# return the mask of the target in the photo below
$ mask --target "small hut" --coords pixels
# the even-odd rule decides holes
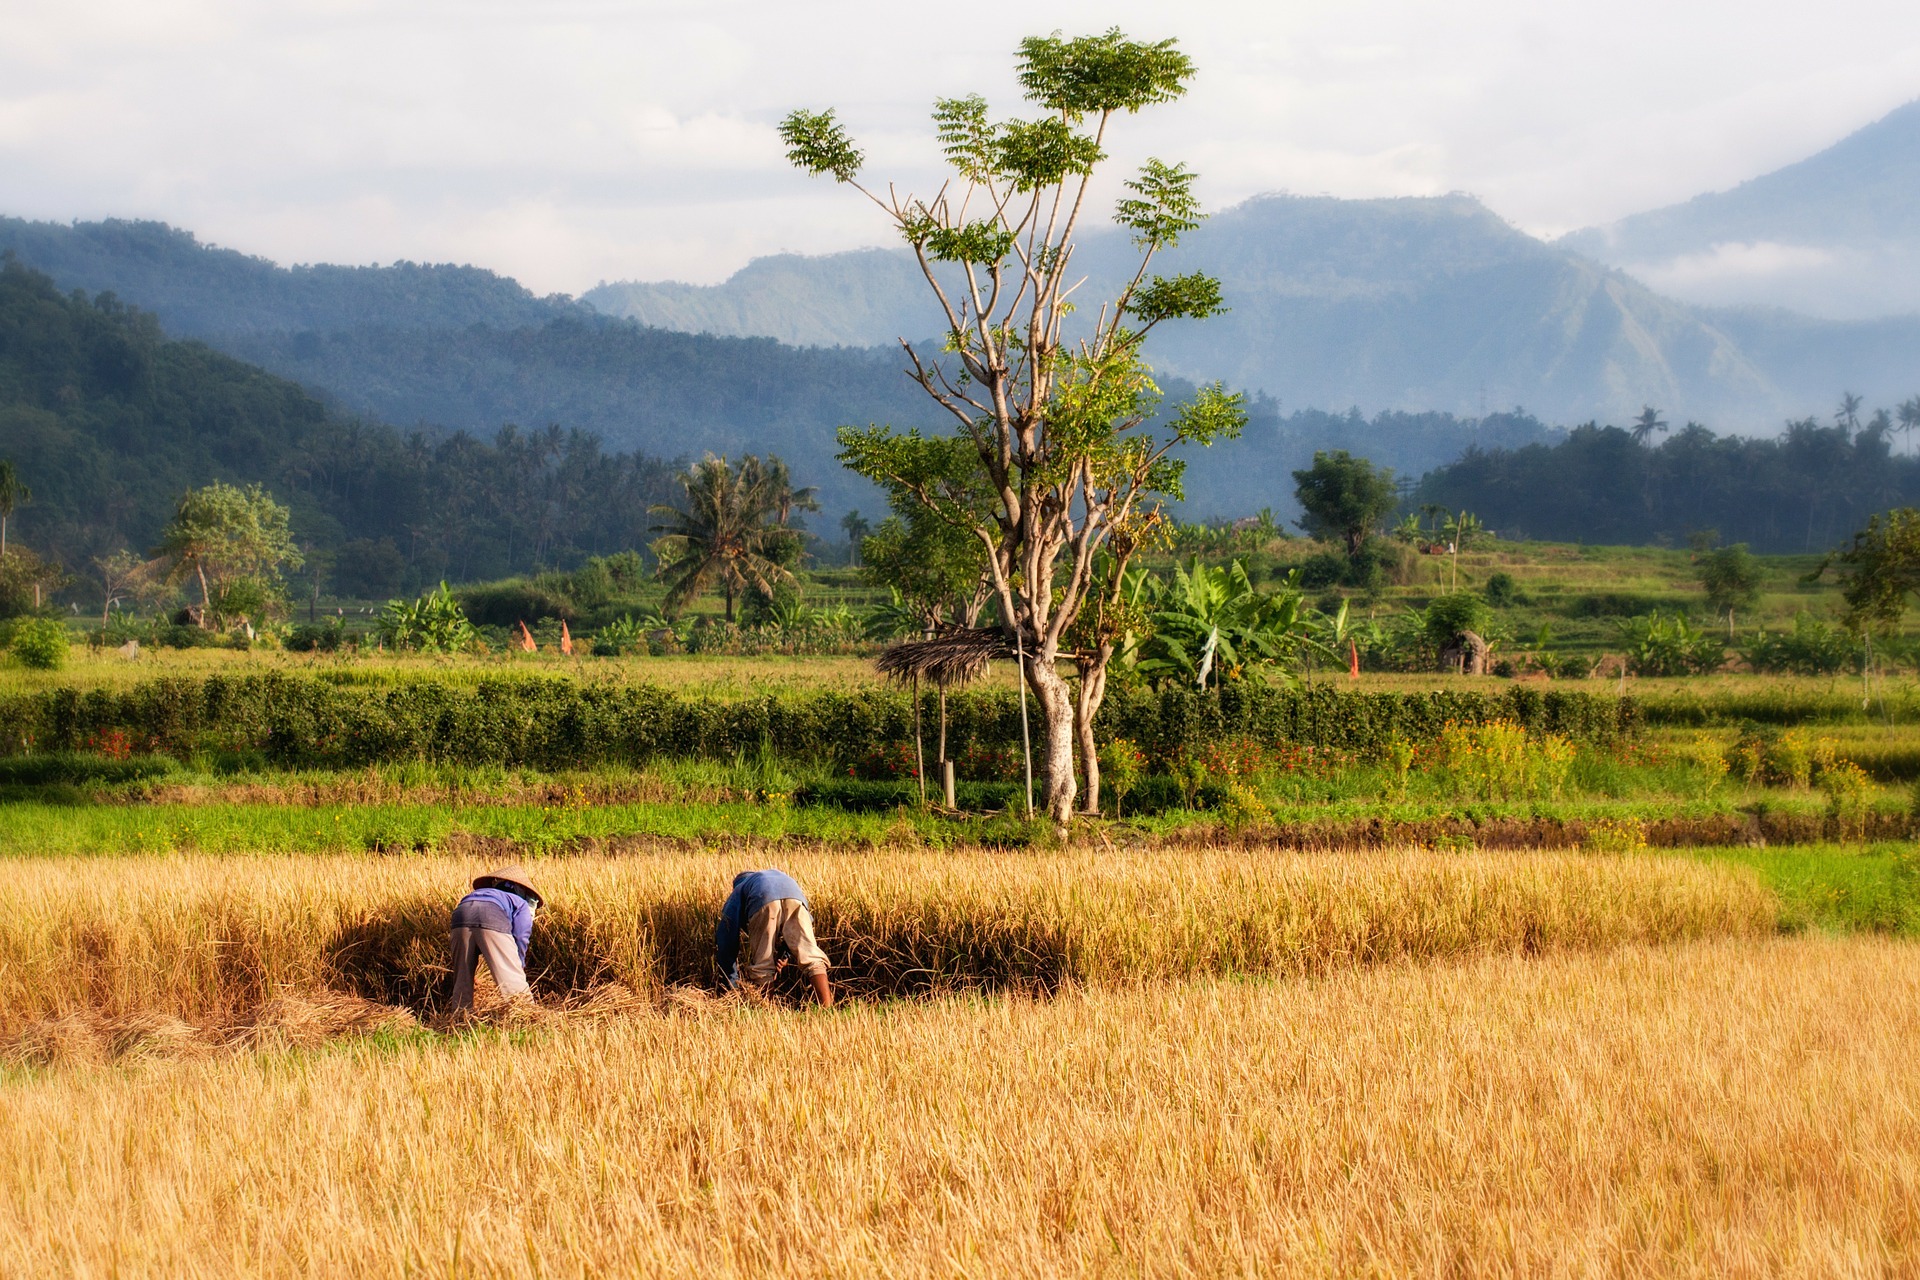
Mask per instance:
[[[933,683],[940,695],[937,758],[945,807],[957,808],[955,770],[947,755],[947,690],[982,678],[991,659],[1016,657],[1000,629],[937,624],[932,636],[899,642],[884,650],[875,666],[884,677],[911,686],[913,693],[916,756],[922,799],[926,788],[919,693],[923,682]]]

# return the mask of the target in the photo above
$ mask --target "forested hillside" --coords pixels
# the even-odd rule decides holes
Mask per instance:
[[[280,333],[229,339],[227,350],[308,385],[328,388],[347,406],[392,422],[438,424],[480,431],[509,420],[534,425],[556,422],[597,434],[611,446],[660,454],[772,452],[790,460],[801,483],[819,486],[838,509],[872,500],[867,486],[835,462],[834,429],[842,424],[884,421],[907,424],[931,421],[931,402],[904,374],[898,351],[796,349],[765,339],[718,338],[643,328],[629,321],[557,319],[537,327],[509,331],[489,328]]]
[[[79,570],[94,555],[153,546],[183,491],[216,480],[264,484],[293,510],[293,532],[302,545],[341,551],[341,570],[363,579],[339,585],[378,593],[441,576],[479,577],[634,545],[645,539],[646,507],[666,496],[670,467],[643,454],[608,454],[591,434],[557,429],[471,434],[399,430],[339,414],[296,385],[202,345],[168,339],[152,316],[114,301],[61,294],[45,276],[10,262],[0,269],[0,457],[11,458],[34,497],[13,516],[12,537]]]
[[[1684,543],[1692,532],[1715,528],[1726,542],[1748,542],[1755,550],[1786,553],[1824,550],[1843,542],[1873,514],[1898,506],[1920,504],[1920,457],[1894,454],[1894,437],[1887,422],[1855,417],[1827,426],[1812,418],[1790,423],[1780,438],[1763,440],[1718,435],[1690,423],[1654,447],[1619,428],[1589,424],[1576,428],[1557,444],[1508,449],[1478,449],[1427,476],[1414,499],[1472,511],[1503,536],[1607,544]]]
[[[53,277],[63,289],[109,292],[154,314],[169,334],[213,340],[257,332],[348,329],[368,325],[384,328],[465,328],[472,325],[512,328],[541,324],[560,315],[592,313],[565,296],[538,298],[513,280],[477,267],[400,262],[387,266],[312,265],[283,268],[270,261],[199,242],[193,234],[157,222],[117,220],[64,225],[0,217],[0,253],[11,252],[22,262]]]
[[[873,491],[834,461],[833,431],[846,422],[925,420],[926,397],[903,377],[897,351],[795,349],[762,339],[720,338],[648,329],[564,298],[537,298],[513,281],[478,268],[400,263],[387,267],[285,267],[213,246],[161,224],[112,221],[69,226],[0,219],[0,248],[55,279],[60,288],[110,293],[157,315],[163,327],[302,383],[348,411],[407,426],[422,425],[490,437],[504,422],[593,432],[609,447],[669,457],[715,452],[776,452],[790,459],[800,483],[820,486],[831,509],[873,504]]]

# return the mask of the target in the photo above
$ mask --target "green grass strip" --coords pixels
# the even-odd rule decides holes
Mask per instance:
[[[1878,843],[1865,845],[1811,845],[1786,848],[1713,848],[1694,851],[1702,859],[1732,863],[1753,869],[1779,898],[1782,929],[1792,932],[1871,933],[1920,938],[1920,847],[1907,843]]]

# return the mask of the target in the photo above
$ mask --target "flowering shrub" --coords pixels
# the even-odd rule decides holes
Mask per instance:
[[[1227,785],[1227,801],[1222,810],[1226,825],[1235,830],[1271,822],[1272,818],[1271,812],[1251,787],[1238,782]]]
[[[1648,846],[1647,834],[1644,825],[1639,819],[1629,817],[1618,819],[1602,819],[1589,826],[1582,842],[1582,848],[1588,852],[1620,854],[1644,851]]]
[[[1829,817],[1840,824],[1843,834],[1857,834],[1867,814],[1871,781],[1858,764],[1848,760],[1833,760],[1818,774],[1818,787],[1827,796]]]
[[[124,730],[115,728],[93,735],[85,740],[84,747],[89,752],[109,759],[124,760],[132,756],[135,747],[131,738]]]
[[[1240,735],[1202,744],[1191,755],[1203,776],[1225,782],[1242,782],[1260,777],[1272,771],[1276,764],[1274,751],[1251,736]]]
[[[956,772],[961,778],[985,781],[1017,781],[1022,777],[1023,769],[1020,749],[1017,744],[999,745],[975,740],[967,743],[955,757]]]
[[[1812,786],[1820,776],[1844,763],[1838,759],[1835,743],[1829,738],[1810,735],[1807,731],[1795,728],[1774,734],[1762,729],[1750,730],[1739,739],[1728,754],[1732,768],[1746,784],[1756,786],[1781,786],[1802,790]]]
[[[1565,784],[1575,757],[1575,744],[1560,734],[1530,735],[1524,726],[1512,721],[1498,720],[1476,725],[1447,724],[1434,744],[1431,753],[1434,766],[1451,774],[1457,783],[1482,799],[1510,799],[1544,794],[1558,797]]]
[[[878,744],[868,749],[846,769],[847,776],[867,780],[916,779],[918,775],[915,744],[911,741],[898,741]]]

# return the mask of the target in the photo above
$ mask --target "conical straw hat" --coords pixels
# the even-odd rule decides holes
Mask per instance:
[[[475,878],[472,883],[474,888],[486,887],[490,882],[503,882],[525,890],[537,904],[544,904],[544,898],[534,885],[529,874],[522,864],[509,864]]]

